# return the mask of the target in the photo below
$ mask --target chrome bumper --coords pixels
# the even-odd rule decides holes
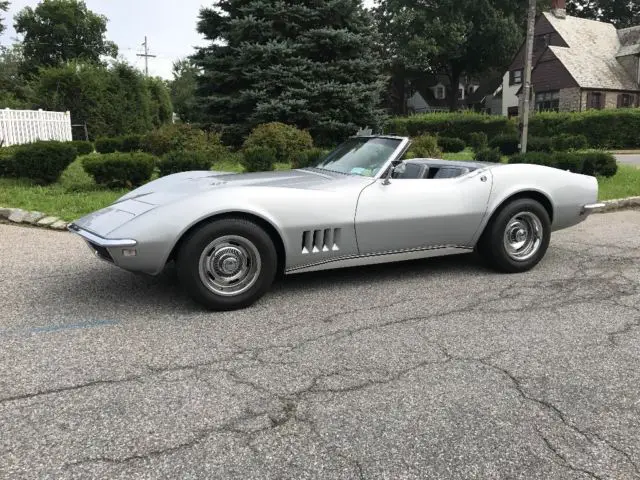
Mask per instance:
[[[594,203],[596,204],[591,204],[583,205],[580,212],[580,215],[584,215],[592,213],[597,210],[602,208],[605,207],[605,203]]]
[[[130,239],[108,239],[101,237],[81,228],[74,224],[71,224],[66,228],[70,231],[79,235],[89,242],[105,248],[120,247],[132,247],[137,245],[137,241]]]

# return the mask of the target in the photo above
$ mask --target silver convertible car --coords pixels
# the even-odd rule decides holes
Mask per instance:
[[[155,275],[163,271],[168,262],[174,261],[179,281],[193,299],[213,311],[246,308],[265,294],[278,276],[312,271],[416,259],[477,251],[497,272],[525,272],[538,264],[547,251],[552,232],[579,224],[598,206],[598,184],[596,178],[544,166],[525,164],[489,164],[416,158],[405,159],[411,139],[397,136],[366,135],[351,137],[313,166],[294,170],[238,174],[208,171],[193,171],[164,176],[128,193],[109,206],[73,222],[68,228],[82,237],[98,257],[129,271]]]

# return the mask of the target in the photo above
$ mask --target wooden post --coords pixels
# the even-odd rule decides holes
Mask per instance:
[[[526,53],[524,71],[523,88],[521,106],[522,104],[521,115],[521,127],[520,150],[523,154],[527,151],[527,147],[529,120],[531,89],[531,75],[535,26],[536,8],[536,0],[529,0],[528,18],[528,22],[526,44]]]

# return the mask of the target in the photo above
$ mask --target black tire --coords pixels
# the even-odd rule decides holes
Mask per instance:
[[[489,267],[504,273],[521,273],[532,269],[542,260],[549,246],[551,234],[551,223],[548,212],[539,202],[528,198],[521,198],[512,201],[501,207],[487,225],[477,245],[477,250]],[[512,235],[507,236],[514,241],[523,237],[519,226],[537,225],[542,229],[538,242],[531,244],[532,251],[528,252],[530,256],[522,256],[518,258],[517,252],[510,252],[505,244],[505,237],[508,230]],[[522,222],[516,226],[513,222],[517,217]],[[514,243],[508,242],[511,246]]]
[[[247,220],[232,218],[212,221],[199,227],[193,231],[181,242],[176,255],[176,270],[180,283],[191,298],[208,309],[220,311],[242,309],[250,306],[263,296],[271,287],[277,272],[277,251],[271,238],[261,227]],[[214,274],[226,281],[233,277],[232,267],[240,266],[237,275],[243,274],[245,264],[255,267],[259,264],[259,269],[257,273],[250,269],[247,278],[247,285],[243,285],[244,290],[238,288],[238,293],[221,294],[220,282],[216,283]],[[212,243],[228,236],[233,236],[230,242],[219,249],[212,247]],[[218,261],[200,261],[205,250],[215,253],[212,258]],[[254,260],[242,263],[243,258],[259,258],[259,262]],[[248,256],[244,257],[237,252],[249,252]]]

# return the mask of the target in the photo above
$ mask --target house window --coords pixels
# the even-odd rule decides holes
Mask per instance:
[[[617,100],[617,108],[630,108],[634,106],[635,104],[635,95],[631,94],[619,94]]]
[[[535,107],[536,111],[540,112],[545,111],[559,111],[559,91],[550,91],[544,92],[536,93],[535,98]]]
[[[436,98],[439,99],[444,99],[445,97],[445,90],[444,86],[440,85],[439,84],[436,88]]]
[[[464,88],[459,88],[458,93],[458,99],[464,99]]]
[[[522,80],[523,70],[515,70],[510,72],[510,85],[522,84]]]
[[[604,95],[600,92],[587,92],[587,109],[604,109]]]

